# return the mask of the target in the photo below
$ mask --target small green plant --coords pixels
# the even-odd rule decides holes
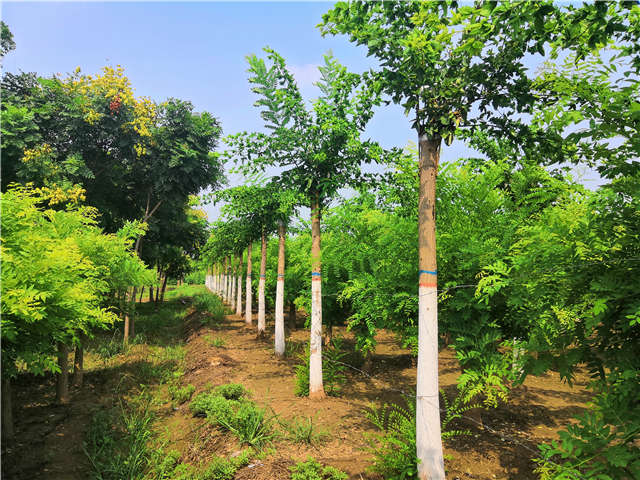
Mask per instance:
[[[151,475],[144,478],[156,480],[232,480],[238,469],[248,464],[253,453],[252,449],[245,449],[235,458],[214,457],[204,469],[195,467],[185,463],[180,463],[180,453],[174,450],[169,452],[159,449],[153,454],[152,461]]]
[[[202,318],[202,323],[205,325],[218,326],[224,319],[226,312],[223,302],[219,297],[208,292],[201,292],[196,293],[193,297],[193,304],[198,311],[207,312],[206,316]]]
[[[341,387],[346,381],[346,377],[344,372],[346,369],[343,359],[349,354],[343,350],[343,339],[339,337],[335,337],[331,342],[329,346],[323,352],[322,358],[323,380],[324,389],[327,395],[336,396],[340,394]],[[300,354],[299,358],[303,363],[296,366],[296,383],[295,394],[298,396],[308,396],[309,392],[309,363],[310,355],[309,344],[307,343],[304,354]]]
[[[290,468],[291,474],[291,480],[345,480],[348,478],[347,474],[331,466],[324,466],[310,456],[305,462],[299,462]]]
[[[238,400],[247,397],[249,393],[243,385],[231,383],[232,384],[224,384],[219,386],[214,389],[214,393],[223,397],[230,400]]]
[[[370,438],[370,451],[374,456],[374,463],[371,468],[375,472],[380,474],[387,480],[403,480],[417,477],[416,434],[416,419],[415,398],[406,398],[407,408],[394,404],[386,404],[379,408],[372,408],[364,415],[381,431]],[[458,394],[451,403],[441,389],[440,393],[444,414],[441,423],[443,441],[458,435],[467,435],[471,433],[466,430],[451,430],[447,428],[453,420],[461,418],[464,412],[472,408],[477,408],[477,405],[468,405],[464,403],[464,393]]]
[[[135,480],[142,480],[147,469],[152,455],[150,443],[153,435],[151,428],[153,416],[148,407],[148,399],[138,402],[134,401],[128,408],[121,404],[118,411],[99,410],[93,417],[83,446],[85,454],[90,461],[92,478],[98,480],[116,480],[125,478]]]
[[[304,443],[310,445],[321,443],[324,440],[329,437],[328,431],[322,429],[313,423],[313,419],[310,417],[305,418],[295,417],[290,422],[280,421],[279,422],[286,432],[288,438],[295,443]]]
[[[190,408],[195,415],[205,416],[213,424],[224,430],[232,432],[241,442],[258,448],[267,443],[274,437],[273,424],[273,416],[268,416],[265,409],[259,408],[252,402],[244,398],[234,399],[225,398],[219,390],[211,393],[204,393],[197,395],[191,403]],[[236,388],[233,395],[239,394]]]
[[[91,350],[97,354],[101,359],[104,362],[122,353],[125,353],[127,348],[123,341],[122,336],[119,330],[115,330],[111,337],[101,339]]]
[[[226,345],[226,341],[224,338],[220,337],[213,337],[210,335],[205,336],[205,341],[210,345],[214,347],[221,348],[222,348]]]
[[[182,387],[171,385],[168,388],[169,393],[172,401],[179,405],[180,405],[191,399],[192,396],[195,391],[195,387],[190,384],[189,385]]]

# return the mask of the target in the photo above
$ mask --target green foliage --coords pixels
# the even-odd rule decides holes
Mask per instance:
[[[338,396],[342,385],[346,382],[346,376],[344,372],[346,368],[343,361],[344,357],[349,354],[343,349],[343,340],[337,336],[331,342],[330,347],[323,349],[323,363],[322,367],[324,388],[327,395]],[[309,396],[309,366],[310,350],[308,342],[304,354],[300,353],[298,357],[303,363],[296,366],[296,383],[295,394],[298,396]]]
[[[247,394],[242,386],[231,384],[211,393],[201,393],[190,403],[190,408],[195,415],[204,415],[213,424],[224,430],[232,432],[240,442],[259,448],[271,441],[274,435],[273,426],[273,418],[267,415],[266,410],[256,406],[253,402],[241,397]],[[223,393],[230,397],[226,399]]]
[[[195,391],[195,387],[190,384],[183,387],[179,387],[171,384],[168,388],[169,393],[172,401],[179,405],[183,404],[190,399]]]
[[[84,451],[91,465],[91,478],[97,480],[119,480],[125,478],[133,480],[142,480],[145,476],[152,454],[150,442],[153,436],[151,428],[153,420],[153,416],[149,409],[148,404],[143,402],[143,404],[129,407],[120,406],[119,411],[100,410],[94,416],[89,427],[84,445]]]
[[[198,291],[192,298],[193,304],[198,311],[205,312],[207,315],[203,319],[203,323],[210,323],[214,325],[220,324],[224,320],[225,312],[224,305],[220,297],[217,296],[208,291]]]
[[[366,413],[366,418],[372,422],[380,431],[370,439],[370,451],[374,456],[374,462],[371,468],[388,480],[412,479],[417,478],[416,434],[416,423],[415,398],[406,398],[407,408],[394,404],[386,404],[377,409],[372,407]],[[458,435],[470,435],[469,431],[448,428],[452,422],[463,417],[464,412],[477,407],[477,405],[469,405],[459,393],[451,404],[441,389],[442,408],[444,415],[441,421],[441,429],[443,441]]]
[[[232,384],[224,384],[219,386],[214,389],[214,393],[223,397],[229,400],[239,400],[245,398],[249,396],[249,392],[240,384]]]
[[[296,443],[301,443],[309,445],[315,445],[321,443],[330,436],[329,432],[315,425],[311,417],[303,418],[295,416],[289,421],[279,420],[279,424],[283,427],[287,434],[288,439]]]
[[[220,337],[214,337],[210,335],[209,335],[204,338],[206,342],[210,345],[218,348],[222,348],[225,346],[226,342],[224,338]]]
[[[66,210],[45,209],[42,204],[52,198],[42,191],[28,187],[14,186],[2,195],[3,214],[2,219],[2,326],[3,374],[14,375],[14,361],[24,361],[27,369],[35,373],[57,369],[51,358],[56,342],[71,343],[79,340],[81,333],[92,335],[94,329],[105,328],[116,320],[115,314],[104,307],[108,294],[122,285],[139,284],[149,279],[149,273],[131,251],[131,239],[125,236],[105,235],[96,225],[96,212],[93,208],[69,205]]]
[[[154,455],[153,467],[150,478],[157,480],[232,480],[238,469],[248,464],[253,452],[251,449],[244,449],[239,456],[227,459],[222,457],[214,456],[209,463],[204,469],[194,467],[188,464],[180,463],[180,455],[178,451],[165,452],[162,450],[157,451]]]
[[[297,462],[294,466],[290,467],[291,473],[291,480],[345,480],[349,477],[345,473],[331,466],[324,466],[310,456],[305,462]]]

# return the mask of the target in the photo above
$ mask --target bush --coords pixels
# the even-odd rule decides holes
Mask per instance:
[[[338,396],[342,385],[346,382],[346,377],[344,373],[347,367],[343,364],[343,360],[347,353],[343,351],[343,342],[342,338],[337,337],[332,340],[330,345],[322,351],[323,385],[327,395]],[[300,354],[299,358],[303,363],[296,366],[296,383],[295,394],[298,396],[309,396],[309,372],[310,350],[308,342],[304,354]]]
[[[224,384],[219,386],[214,389],[214,393],[225,398],[229,400],[238,400],[242,398],[246,397],[250,394],[243,385],[231,383],[232,384]]]
[[[219,387],[213,393],[200,393],[189,406],[195,415],[204,415],[213,424],[224,430],[232,432],[241,442],[252,446],[259,447],[270,441],[273,437],[273,418],[267,416],[265,409],[259,408],[252,402],[243,398],[247,391],[241,385],[232,384]],[[225,398],[224,393],[235,398]]]
[[[170,385],[168,389],[172,400],[173,401],[180,405],[184,403],[190,399],[194,392],[196,388],[190,384],[184,387],[181,387]]]
[[[415,397],[406,398],[407,408],[392,404],[386,404],[378,409],[372,408],[366,413],[366,417],[382,432],[374,435],[370,445],[370,451],[374,456],[374,463],[371,469],[380,474],[387,480],[401,480],[417,478],[416,433],[416,414]],[[461,418],[464,412],[479,406],[464,404],[464,393],[459,394],[451,404],[441,389],[442,406],[444,417],[441,422],[442,436],[443,441],[458,435],[467,435],[471,432],[464,430],[449,430],[448,426],[453,420]]]
[[[331,466],[323,466],[310,456],[306,462],[299,462],[290,468],[292,473],[291,480],[345,480],[349,477],[345,473]]]
[[[195,285],[204,285],[205,281],[206,271],[204,270],[194,270],[185,276],[184,281],[186,284]]]

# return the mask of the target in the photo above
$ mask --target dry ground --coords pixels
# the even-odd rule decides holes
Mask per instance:
[[[375,479],[379,477],[367,471],[372,456],[366,450],[366,436],[375,430],[362,413],[370,405],[379,406],[386,402],[402,402],[400,391],[410,392],[415,382],[415,365],[407,351],[398,347],[395,337],[381,331],[370,377],[354,370],[347,371],[347,381],[340,396],[314,401],[294,396],[296,358],[275,359],[271,337],[258,339],[253,328],[248,328],[242,319],[230,314],[217,328],[201,327],[196,311],[187,317],[181,334],[186,342],[186,367],[182,385],[193,384],[197,393],[209,387],[227,383],[240,383],[250,390],[254,401],[271,409],[281,419],[312,418],[315,426],[329,432],[329,439],[317,446],[305,446],[282,438],[276,441],[265,457],[240,470],[236,479],[289,479],[288,466],[311,455],[321,462],[343,469],[352,479]],[[97,407],[115,402],[115,392],[130,367],[145,360],[145,348],[140,348],[120,363],[89,371],[84,389],[75,393],[70,406],[52,406],[53,380],[23,376],[16,385],[17,440],[15,444],[3,447],[3,479],[79,480],[88,478],[88,465],[82,451],[82,439],[92,413]],[[528,379],[524,386],[513,391],[510,403],[482,414],[485,429],[471,423],[459,426],[471,429],[473,435],[454,438],[445,445],[446,465],[449,479],[535,479],[533,459],[539,443],[555,438],[556,432],[577,412],[584,408],[589,396],[580,380],[571,388],[553,375]],[[241,448],[234,439],[215,430],[204,419],[192,417],[187,403],[175,409],[168,403],[159,407],[156,427],[169,441],[168,447],[178,449],[184,462],[199,463],[214,455],[233,455]],[[450,396],[455,392],[455,381],[460,372],[453,351],[446,349],[440,353],[440,384]],[[288,342],[301,345],[308,339],[308,331],[301,329],[290,333]],[[224,339],[224,347],[211,346],[213,337]],[[351,335],[339,327],[333,334],[343,335],[348,343]]]

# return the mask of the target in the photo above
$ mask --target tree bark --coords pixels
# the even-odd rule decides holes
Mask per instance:
[[[153,290],[154,290],[152,285],[150,285],[149,288],[149,302],[153,302],[154,301]]]
[[[230,291],[229,302],[232,310],[235,304],[235,296],[236,274],[236,267],[233,256],[232,254],[230,257],[231,264],[230,277]]]
[[[135,299],[137,295],[137,286],[133,287],[131,305],[130,307],[131,311],[131,315],[129,321],[129,338],[131,338],[135,337]]]
[[[261,255],[260,272],[258,292],[258,335],[261,336],[265,334],[266,326],[265,296],[266,268],[267,242],[265,233],[263,228],[261,239]]]
[[[290,302],[289,303],[289,307],[288,322],[290,330],[294,330],[297,328],[296,323],[296,309],[295,305],[293,301],[292,301]]]
[[[129,288],[127,287],[125,294],[124,304],[125,306],[124,318],[123,337],[123,342],[125,345],[128,344],[129,339],[130,327],[130,317],[129,312],[130,308],[129,295]]]
[[[285,350],[284,312],[284,297],[285,275],[285,250],[286,228],[283,222],[279,222],[278,228],[279,238],[278,264],[275,309],[275,354],[280,357],[284,356]]]
[[[321,213],[321,208],[319,194],[315,193],[312,197],[311,206],[311,223],[312,237],[311,256],[312,263],[311,292],[312,298],[310,340],[310,364],[309,387],[309,397],[319,399],[326,397],[323,386],[322,359],[322,306],[321,287],[322,283],[321,276],[321,233],[320,229]]]
[[[143,285],[140,292],[140,294],[139,298],[138,303],[142,303],[143,296],[145,287]]]
[[[164,301],[165,294],[168,277],[169,276],[165,274],[163,281],[160,297],[160,303],[163,303]]]
[[[246,291],[245,314],[245,322],[248,326],[252,324],[252,243],[249,243],[247,247],[247,262],[246,285]]]
[[[56,403],[60,404],[64,404],[68,403],[68,396],[69,392],[68,385],[68,360],[69,348],[63,343],[58,341],[58,348],[57,359],[60,370],[57,376],[56,389]]]
[[[228,302],[227,290],[228,282],[228,259],[225,257],[224,261],[223,274],[222,296],[224,302]]]
[[[418,479],[423,480],[445,480],[440,421],[438,375],[438,345],[436,231],[435,203],[436,199],[436,183],[441,141],[439,137],[430,138],[422,133],[419,138],[419,193],[418,232],[419,254],[419,314],[416,410],[416,446],[418,461]]]
[[[81,333],[79,341],[75,348],[74,359],[74,365],[73,384],[77,387],[82,387],[83,383],[83,362],[84,344],[86,340],[86,336]]]
[[[243,262],[243,253],[241,252],[238,256],[238,263],[237,286],[236,311],[236,315],[242,317],[242,284]]]
[[[1,401],[2,405],[1,409],[2,419],[1,426],[2,424],[2,440],[12,441],[14,438],[14,425],[13,420],[12,399],[11,378],[7,375],[3,375],[2,380],[2,384]]]

